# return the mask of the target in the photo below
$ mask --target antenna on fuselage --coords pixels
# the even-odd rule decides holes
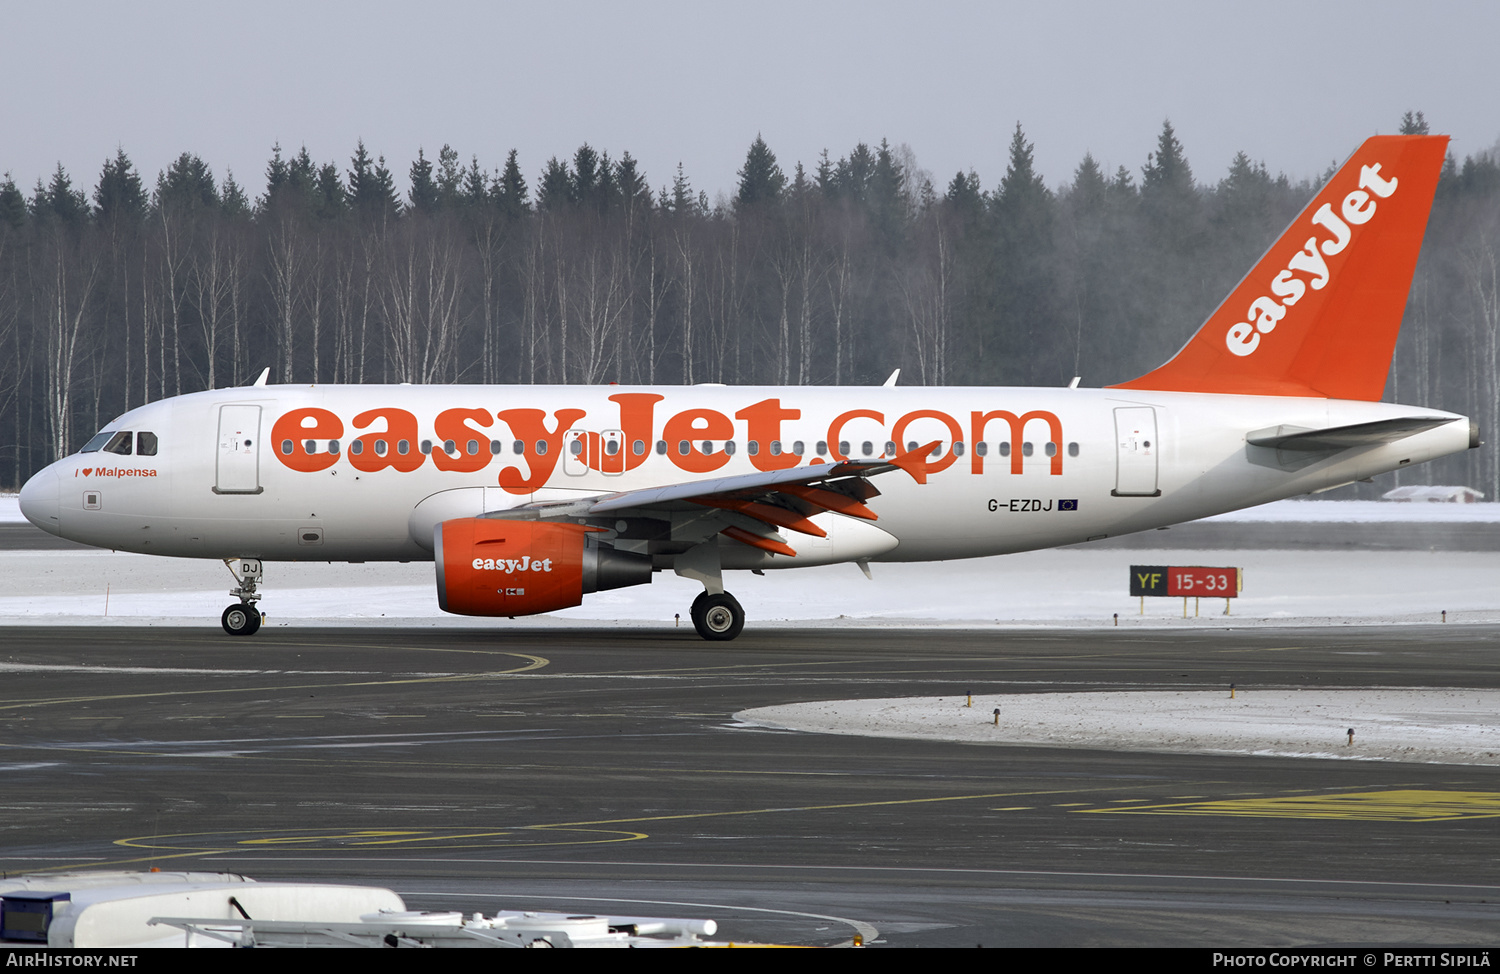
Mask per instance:
[[[265,387],[267,384],[269,376],[271,370],[270,367],[265,367],[257,379],[252,384],[253,387]]]
[[[898,368],[893,371],[883,385],[885,387],[893,387],[895,386],[901,370]]]

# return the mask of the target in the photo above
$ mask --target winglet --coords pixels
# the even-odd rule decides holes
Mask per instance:
[[[1359,147],[1176,356],[1152,372],[1113,388],[1253,395],[1300,396],[1376,401],[1382,396],[1448,141],[1444,136],[1377,136]]]
[[[909,473],[918,484],[927,484],[927,458],[939,445],[939,441],[932,441],[924,446],[899,454],[888,462]]]

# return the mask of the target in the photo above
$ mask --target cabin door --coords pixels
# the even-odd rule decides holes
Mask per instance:
[[[259,428],[261,419],[261,405],[231,404],[220,406],[219,419],[215,493],[224,494],[259,494],[262,489],[258,481],[258,458],[260,450]]]
[[[1158,496],[1160,492],[1158,484],[1158,467],[1159,447],[1155,411],[1153,407],[1119,407],[1114,410],[1117,442],[1117,479],[1113,496]]]

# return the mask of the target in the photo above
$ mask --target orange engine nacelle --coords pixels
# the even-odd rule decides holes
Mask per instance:
[[[578,524],[468,517],[442,522],[434,530],[437,593],[440,607],[450,613],[483,616],[515,616],[541,613],[578,605],[585,593],[650,582],[652,569],[649,555],[618,551],[592,542],[590,535],[601,530]]]

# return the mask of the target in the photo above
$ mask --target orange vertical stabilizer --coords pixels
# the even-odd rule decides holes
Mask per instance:
[[[1374,401],[1382,395],[1448,141],[1446,136],[1376,136],[1362,144],[1175,357],[1150,373],[1111,388],[1253,395],[1305,396]]]

